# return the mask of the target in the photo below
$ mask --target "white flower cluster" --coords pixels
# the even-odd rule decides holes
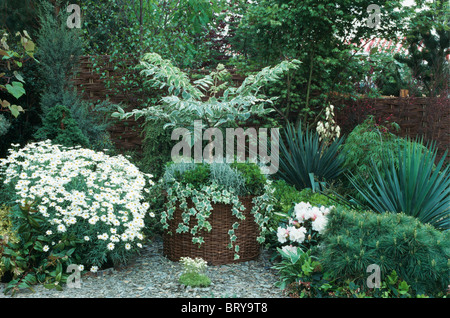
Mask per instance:
[[[108,250],[113,250],[119,243],[126,249],[131,249],[133,243],[137,247],[143,246],[138,241],[143,239],[144,217],[150,208],[148,203],[141,203],[147,182],[152,187],[151,175],[146,175],[142,173],[122,155],[112,157],[103,153],[79,147],[67,148],[52,144],[49,140],[36,143],[31,143],[19,150],[10,150],[10,155],[5,159],[0,159],[0,176],[4,180],[4,184],[13,186],[16,194],[16,203],[23,206],[27,203],[34,202],[36,211],[48,220],[48,229],[45,235],[61,234],[77,224],[82,223],[77,229],[83,229],[83,233],[77,233],[86,243],[98,240],[106,241]],[[100,228],[104,232],[98,232]]]
[[[207,262],[201,258],[197,257],[198,258],[193,259],[189,257],[181,257],[180,259],[180,263],[183,264],[185,273],[204,273],[206,269],[207,265]]]
[[[322,121],[318,121],[317,127],[316,129],[320,137],[318,138],[321,140],[325,139],[326,140],[333,140],[340,137],[340,128],[336,123],[334,119],[334,107],[333,105],[329,105],[325,110],[325,114],[326,120],[324,124]]]
[[[278,226],[277,233],[278,241],[283,244],[289,241],[293,243],[303,243],[309,234],[308,229],[317,232],[318,234],[322,234],[326,227],[327,221],[327,215],[333,207],[319,207],[313,206],[309,203],[301,202],[294,206],[294,217],[290,218],[286,227]],[[311,222],[306,225],[307,221]]]

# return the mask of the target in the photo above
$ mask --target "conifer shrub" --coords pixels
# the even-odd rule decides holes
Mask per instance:
[[[329,272],[331,277],[339,281],[352,280],[364,288],[368,276],[367,267],[372,264],[380,265],[382,282],[393,270],[418,293],[435,294],[445,291],[450,283],[450,231],[439,231],[430,225],[422,223],[415,218],[401,213],[388,213],[378,214],[371,211],[362,212],[349,210],[339,207],[332,210],[328,216],[327,230],[324,234],[323,244],[318,253],[324,269]]]
[[[53,143],[62,145],[68,147],[79,145],[84,146],[88,146],[89,142],[88,138],[83,133],[76,121],[72,118],[70,110],[65,106],[57,105],[50,111],[44,119],[42,127],[36,132],[35,137],[40,140],[51,139]]]

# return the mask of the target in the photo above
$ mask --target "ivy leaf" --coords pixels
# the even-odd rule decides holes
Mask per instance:
[[[5,86],[8,92],[13,95],[16,99],[18,99],[23,95],[25,94],[25,90],[22,83],[15,81],[14,81],[10,84],[8,84]]]
[[[23,108],[21,106],[17,105],[10,105],[9,107],[8,105],[9,111],[10,109],[12,115],[16,118],[19,116],[20,112],[24,112]]]

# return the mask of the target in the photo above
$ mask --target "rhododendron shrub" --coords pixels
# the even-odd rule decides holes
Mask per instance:
[[[325,230],[327,223],[327,216],[333,207],[313,206],[309,203],[301,202],[296,204],[285,222],[277,228],[277,241],[283,245],[282,250],[286,252],[290,251],[295,253],[299,247],[304,251],[305,251],[318,244],[320,240],[320,236]]]
[[[7,159],[0,159],[0,177],[3,183],[3,187],[10,197],[9,205],[33,205],[32,213],[40,214],[46,221],[42,226],[42,233],[52,243],[42,249],[42,253],[52,253],[52,248],[70,238],[77,243],[74,258],[85,268],[99,268],[107,262],[124,263],[142,247],[143,241],[144,218],[149,212],[149,204],[144,201],[144,192],[153,185],[150,175],[143,174],[123,156],[109,156],[104,153],[78,147],[64,147],[53,144],[48,140],[43,142],[31,143],[21,149],[10,150]],[[21,219],[14,219],[16,228],[20,228]]]

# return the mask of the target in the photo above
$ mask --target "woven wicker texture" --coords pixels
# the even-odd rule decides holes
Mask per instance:
[[[174,218],[169,221],[169,230],[163,235],[164,245],[163,254],[172,261],[179,261],[180,257],[189,257],[193,258],[200,257],[212,265],[219,265],[247,261],[257,258],[260,252],[260,246],[256,239],[259,235],[259,228],[250,212],[252,208],[252,197],[243,197],[239,199],[246,208],[244,212],[246,220],[239,220],[231,213],[231,205],[221,204],[212,204],[213,210],[208,220],[211,224],[212,230],[209,232],[202,230],[200,234],[204,239],[204,243],[200,245],[192,243],[192,235],[189,233],[176,233],[175,230],[182,221],[181,215],[182,211],[179,207],[174,213]],[[239,221],[239,227],[235,232],[237,239],[236,243],[239,247],[239,259],[234,261],[234,248],[229,250],[228,246],[230,239],[228,232],[236,221]],[[196,220],[193,216],[188,227],[191,228],[196,224]],[[188,200],[188,208],[193,207],[192,201]]]

